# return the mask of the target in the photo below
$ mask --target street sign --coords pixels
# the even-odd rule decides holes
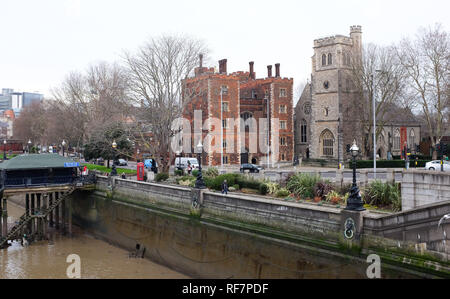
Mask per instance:
[[[65,162],[64,165],[64,167],[79,167],[80,165],[80,163],[78,162]]]

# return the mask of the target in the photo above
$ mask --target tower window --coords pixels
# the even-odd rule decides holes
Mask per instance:
[[[228,93],[228,86],[224,85],[220,87],[222,88],[221,89],[222,95],[227,95]]]
[[[279,105],[279,113],[286,113],[286,109],[287,111],[286,106],[286,105]]]
[[[222,111],[226,112],[230,111],[228,109],[229,105],[228,107],[228,102],[222,102]]]
[[[284,146],[285,144],[286,146],[286,137],[280,137],[280,145]]]
[[[286,121],[285,120],[281,120],[280,123],[280,129],[286,129]]]
[[[395,150],[399,150],[400,148],[400,133],[399,129],[396,129],[394,133],[394,148]]]
[[[328,55],[328,65],[331,65],[332,63],[332,55],[330,52]]]
[[[306,143],[307,141],[307,123],[305,119],[302,119],[301,128],[301,141],[302,143]]]
[[[286,93],[286,89],[284,88],[280,88],[280,95],[278,96],[282,97],[286,97],[287,96]]]
[[[325,66],[326,64],[326,54],[323,54],[322,57],[322,66]]]

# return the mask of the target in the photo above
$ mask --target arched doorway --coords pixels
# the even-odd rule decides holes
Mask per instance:
[[[256,157],[252,157],[251,162],[253,164],[257,164],[257,158]]]
[[[319,141],[321,145],[321,154],[322,156],[333,157],[334,155],[334,137],[332,133],[327,129],[326,129],[321,133]]]
[[[245,148],[245,151],[241,153],[241,164],[250,163],[248,162],[249,160],[249,152],[247,148]]]

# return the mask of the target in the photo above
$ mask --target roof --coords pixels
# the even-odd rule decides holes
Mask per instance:
[[[15,157],[9,160],[0,163],[0,169],[12,170],[27,169],[44,169],[53,168],[76,167],[80,164],[72,159],[55,154],[49,154],[23,154]]]

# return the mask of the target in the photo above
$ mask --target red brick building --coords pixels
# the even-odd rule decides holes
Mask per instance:
[[[202,128],[202,142],[205,152],[202,161],[204,165],[213,166],[221,165],[222,149],[223,145],[223,165],[244,163],[267,164],[267,145],[267,135],[270,141],[270,154],[269,163],[274,164],[278,162],[290,162],[293,158],[293,79],[280,77],[280,64],[276,64],[275,76],[272,76],[272,66],[268,66],[267,78],[256,79],[253,62],[249,62],[249,71],[241,71],[227,74],[227,59],[219,60],[219,72],[215,72],[214,68],[203,67],[201,57],[200,64],[195,70],[195,76],[185,80],[184,98],[183,102],[184,108],[183,117],[189,121],[191,128],[191,134],[183,133],[184,138],[190,138],[191,153],[196,153],[194,146],[198,144],[200,133],[200,122],[194,123],[194,111],[198,109],[197,116],[201,114]],[[265,121],[269,118],[269,129]],[[188,152],[182,154],[189,156]]]

